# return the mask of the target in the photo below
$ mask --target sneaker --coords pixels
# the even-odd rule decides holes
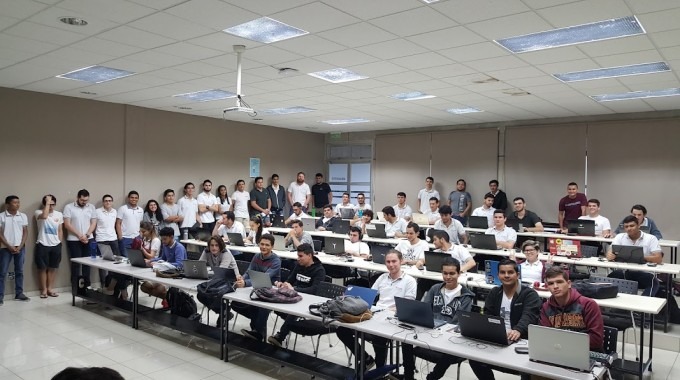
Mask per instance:
[[[263,342],[263,337],[261,334],[254,330],[250,330],[242,329],[241,332],[244,336],[261,342],[262,340]]]
[[[0,299],[0,306],[3,306],[4,304],[4,300]]]
[[[25,294],[21,293],[17,295],[16,294],[15,300],[22,301],[29,301],[30,299]]]
[[[276,346],[279,347],[283,347],[283,340],[284,340],[280,335],[279,333],[269,337],[267,341],[271,344]]]

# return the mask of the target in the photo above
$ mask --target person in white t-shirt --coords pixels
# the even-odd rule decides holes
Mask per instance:
[[[363,213],[362,217],[360,219],[353,223],[353,226],[360,228],[362,235],[366,235],[366,225],[371,223],[373,219],[374,215],[372,210],[365,210]]]
[[[126,204],[122,206],[117,210],[116,231],[119,243],[119,249],[122,255],[127,257],[127,249],[131,249],[133,240],[139,236],[139,227],[143,217],[144,209],[138,206],[139,194],[137,191],[133,190],[128,193]]]
[[[142,241],[141,250],[144,256],[144,258],[149,260],[156,258],[159,254],[161,246],[161,241],[156,232],[156,230],[152,224],[148,222],[141,222],[140,225],[140,233],[142,237]]]
[[[359,192],[356,197],[357,201],[357,206],[356,204],[355,208],[357,211],[357,217],[361,217],[364,210],[372,210],[372,208],[370,204],[366,202],[365,194],[363,192]]]
[[[484,201],[483,205],[474,209],[471,216],[482,216],[487,218],[489,228],[494,226],[493,215],[495,210],[492,206],[494,201],[494,197],[492,193],[487,193],[484,197]]]
[[[107,194],[102,197],[102,207],[96,210],[96,220],[95,239],[100,252],[105,248],[101,247],[105,245],[110,248],[114,255],[120,255],[119,246],[116,231],[117,211],[113,206],[113,197]]]
[[[245,180],[239,179],[236,184],[237,189],[232,195],[232,210],[230,210],[234,212],[237,222],[238,221],[245,225],[249,219],[249,211],[248,206],[250,202],[250,193],[245,190]]]
[[[477,267],[475,261],[467,249],[461,245],[454,245],[450,243],[450,238],[447,232],[443,230],[435,230],[432,234],[433,243],[435,247],[435,252],[448,253],[460,263],[462,272],[466,272]],[[427,263],[425,263],[426,267]]]
[[[89,202],[90,193],[86,189],[82,189],[77,192],[76,201],[66,205],[63,210],[64,226],[67,231],[67,246],[69,254],[69,258],[89,257],[92,249],[90,243],[95,244],[92,234],[96,227],[96,223],[95,206]],[[80,264],[75,262],[71,262],[71,284],[75,284],[78,280],[78,277],[82,274],[86,282],[90,282],[90,266]]]
[[[344,249],[346,253],[355,256],[359,257],[366,258],[370,255],[370,251],[369,247],[367,243],[361,241],[362,237],[362,233],[360,228],[354,226],[350,227],[349,238],[344,241]]]
[[[418,208],[420,212],[424,214],[428,211],[429,207],[429,200],[433,197],[440,199],[440,195],[437,190],[433,189],[434,181],[433,177],[429,176],[426,179],[425,188],[421,189],[418,193]]]
[[[9,267],[10,261],[14,261],[15,287],[15,300],[24,301],[30,301],[23,291],[23,272],[25,253],[25,245],[27,237],[27,231],[28,219],[25,213],[19,212],[20,204],[19,196],[11,195],[5,198],[5,211],[0,214],[0,259],[2,263],[0,271],[0,306],[3,302],[5,285],[5,280]]]
[[[504,211],[500,209],[496,209],[494,213],[493,218],[494,222],[494,226],[486,230],[484,234],[491,235],[495,235],[496,242],[498,248],[507,249],[512,249],[517,239],[517,235],[515,230],[505,225],[506,217]]]
[[[302,219],[303,218],[310,218],[310,216],[303,211],[300,202],[295,202],[293,205],[293,211],[290,215],[288,219],[286,219],[284,223],[287,227],[291,225],[293,221]]]
[[[38,228],[38,235],[35,250],[35,262],[38,269],[38,273],[40,290],[40,298],[57,297],[58,295],[54,290],[54,284],[57,270],[61,260],[61,251],[63,236],[63,230],[61,226],[63,223],[63,213],[54,210],[56,203],[56,199],[53,195],[49,194],[42,197],[42,209],[35,212]]]
[[[387,237],[406,237],[407,222],[403,219],[396,216],[394,208],[390,206],[385,206],[382,210],[385,220],[385,232]]]
[[[609,238],[612,236],[611,232],[611,228],[610,221],[605,217],[599,214],[600,210],[600,201],[597,199],[589,199],[586,210],[587,215],[582,216],[578,219],[589,220],[593,220],[595,223],[595,236],[600,236],[605,238]]]
[[[231,204],[232,202],[228,194],[228,188],[224,185],[219,185],[216,192],[216,196],[220,205],[219,214],[223,214],[226,210],[227,211],[231,210]]]
[[[397,192],[397,198],[398,202],[393,208],[397,217],[406,221],[410,221],[412,214],[412,210],[410,206],[406,204],[406,194],[403,192]]]
[[[175,192],[171,189],[166,189],[163,196],[164,200],[160,207],[163,219],[163,223],[161,223],[161,228],[165,227],[169,227],[173,229],[175,236],[175,240],[179,240],[180,233],[179,226],[183,219],[182,213],[179,205],[175,203]]]
[[[350,195],[348,192],[344,192],[342,196],[342,202],[336,205],[334,211],[335,215],[339,217],[342,217],[342,209],[355,210],[355,206],[354,205],[350,203]]]
[[[453,212],[450,205],[442,205],[439,209],[439,213],[441,219],[435,222],[433,228],[436,230],[443,230],[447,232],[451,242],[456,244],[461,243],[466,244],[468,240],[468,237],[462,223],[452,217]]]
[[[428,219],[428,224],[432,225],[442,218],[441,217],[439,211],[439,205],[440,203],[438,198],[434,197],[432,197],[429,201],[429,208],[425,214],[424,214]]]
[[[209,179],[205,179],[202,184],[203,191],[197,196],[198,207],[199,211],[199,220],[203,228],[209,231],[213,230],[215,223],[214,213],[219,211],[220,207],[220,203],[217,197],[211,193],[212,189],[212,183]]]
[[[311,189],[308,184],[305,183],[305,176],[304,172],[298,172],[296,179],[297,180],[291,183],[287,190],[288,202],[291,205],[298,201],[302,205],[303,211],[307,211],[309,209],[312,196],[311,195]]]
[[[244,239],[246,234],[244,225],[240,222],[236,221],[235,214],[231,211],[227,211],[222,214],[222,218],[217,222],[215,227],[213,231],[212,230],[212,235],[222,236],[223,240],[229,242],[227,233],[237,233],[241,234]]]
[[[198,212],[198,202],[193,196],[195,186],[191,181],[185,184],[183,189],[184,195],[177,203],[180,208],[180,212],[182,216],[182,220],[179,228],[185,231],[194,226],[200,218]]]
[[[527,259],[523,260],[517,260],[514,249],[510,252],[509,259],[517,262],[521,268],[521,279],[523,283],[535,284],[536,282],[540,283],[544,283],[544,275],[546,270],[553,265],[553,255],[548,255],[548,260],[544,263],[538,258],[541,252],[539,242],[532,240],[526,240],[522,245],[521,249]]]
[[[409,222],[406,229],[406,241],[402,241],[394,248],[398,251],[402,253],[403,259],[403,263],[409,265],[415,265],[418,269],[422,268],[425,262],[425,251],[429,251],[429,246],[427,242],[418,238],[420,230],[418,225],[412,222]]]

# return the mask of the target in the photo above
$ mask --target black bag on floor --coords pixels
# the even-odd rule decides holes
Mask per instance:
[[[190,319],[196,319],[200,320],[200,316],[197,312],[197,306],[192,296],[185,292],[175,287],[170,287],[167,293],[167,301],[169,305],[171,314]]]
[[[221,300],[223,295],[234,291],[232,283],[226,279],[222,278],[215,278],[197,285],[197,300],[207,307],[212,311],[219,314],[220,310]]]

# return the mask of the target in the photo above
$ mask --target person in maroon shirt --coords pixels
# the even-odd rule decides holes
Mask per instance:
[[[581,216],[586,215],[587,199],[585,194],[578,192],[578,185],[574,182],[570,182],[567,187],[567,195],[559,200],[559,208],[558,219],[561,232],[566,234],[567,230],[567,222],[571,220],[576,220]]]

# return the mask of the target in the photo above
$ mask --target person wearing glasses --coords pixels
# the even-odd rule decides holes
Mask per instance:
[[[57,297],[58,295],[53,288],[57,270],[61,260],[61,251],[63,236],[63,230],[61,226],[63,223],[63,214],[55,209],[56,199],[53,195],[49,194],[42,197],[42,210],[37,210],[34,214],[37,222],[38,230],[38,234],[35,249],[35,262],[38,269],[40,292],[40,298]]]
[[[537,282],[542,283],[544,278],[545,272],[548,268],[552,266],[552,255],[548,255],[548,260],[544,263],[539,260],[540,246],[538,242],[533,240],[527,240],[522,244],[521,248],[526,258],[524,261],[520,260],[516,260],[514,250],[509,254],[509,259],[518,262],[521,268],[522,282],[533,284]]]

